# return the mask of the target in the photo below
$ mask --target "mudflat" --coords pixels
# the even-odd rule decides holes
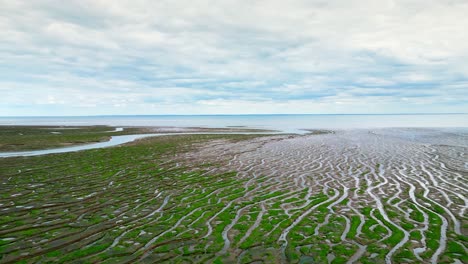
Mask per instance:
[[[132,263],[136,262],[203,263],[467,263],[467,237],[468,134],[465,130],[429,129],[399,129],[319,131],[304,135],[179,135],[147,138],[117,147],[51,155],[0,159],[0,185],[2,189],[0,203],[0,263],[39,262]]]

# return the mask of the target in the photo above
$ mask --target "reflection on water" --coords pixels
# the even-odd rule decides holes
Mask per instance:
[[[0,157],[6,157],[27,156],[34,156],[47,154],[62,153],[93,149],[108,147],[122,144],[133,141],[137,139],[153,135],[149,134],[146,135],[133,135],[113,136],[109,141],[89,144],[76,146],[67,147],[51,149],[43,150],[26,151],[18,152],[6,152],[0,153]]]
[[[304,133],[304,129],[333,129],[405,127],[407,128],[424,127],[450,128],[451,133],[456,133],[455,127],[465,132],[468,127],[468,114],[422,114],[418,115],[215,115],[193,116],[107,116],[85,117],[0,117],[0,125],[52,125],[75,126],[98,125],[123,126],[164,126],[187,127],[208,127],[212,128],[229,127],[242,127],[277,130],[286,133]],[[169,135],[167,134],[145,134],[141,135],[135,135],[113,136],[110,141],[91,144],[54,149],[34,151],[0,153],[0,157],[29,156],[69,152],[114,146],[130,142],[143,137]],[[406,131],[398,130],[398,136],[413,137],[414,130]],[[387,129],[385,133],[389,133],[392,131]],[[120,127],[114,131],[121,131]],[[178,133],[182,134],[195,134],[193,133]],[[425,130],[427,134],[429,130]]]
[[[279,134],[277,133],[260,133],[250,132],[224,133],[220,132],[206,133],[199,133],[196,132],[192,133],[169,133],[147,134],[126,135],[116,136],[112,136],[109,141],[89,144],[83,145],[51,149],[41,150],[24,151],[18,152],[0,152],[0,158],[10,157],[27,156],[35,156],[49,154],[53,154],[71,152],[86,150],[102,148],[120,145],[139,139],[147,137],[161,136],[174,135],[182,135],[205,134]]]

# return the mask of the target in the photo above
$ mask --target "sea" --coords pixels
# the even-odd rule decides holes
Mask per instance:
[[[53,116],[31,117],[0,117],[0,125],[19,125],[36,126],[40,125],[63,126],[80,126],[103,125],[122,127],[129,126],[150,126],[173,127],[200,127],[215,128],[226,127],[239,128],[243,127],[274,130],[291,133],[297,133],[309,129],[326,129],[337,130],[348,129],[397,128],[413,128],[417,127],[424,128],[455,128],[464,130],[468,129],[468,114],[287,114],[281,115],[275,114],[273,115],[126,115],[104,116]]]

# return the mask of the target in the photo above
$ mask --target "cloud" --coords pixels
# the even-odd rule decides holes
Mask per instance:
[[[0,93],[0,115],[48,115],[63,114],[158,114],[275,113],[279,111],[290,113],[325,113],[464,112],[468,98],[468,35],[464,33],[468,25],[468,2],[462,0],[308,1],[178,1],[40,1],[0,1]]]

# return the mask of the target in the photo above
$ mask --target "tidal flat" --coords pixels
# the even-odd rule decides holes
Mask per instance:
[[[32,263],[43,262],[66,263],[393,263],[468,263],[468,220],[466,216],[468,181],[468,133],[464,130],[393,128],[395,129],[316,131],[303,135],[176,135],[147,138],[116,147],[30,157],[0,158],[0,263]],[[68,141],[49,139],[61,134],[52,134],[42,128],[29,140],[18,141],[17,130],[13,137],[2,136],[3,150],[17,146],[22,149],[37,149],[45,146],[52,147]],[[110,128],[100,127],[84,136],[78,131],[82,141],[105,140],[98,137]],[[113,133],[133,133],[125,130]]]

